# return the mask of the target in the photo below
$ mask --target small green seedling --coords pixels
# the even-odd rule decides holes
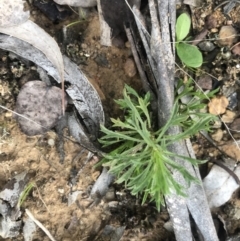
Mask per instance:
[[[188,184],[192,181],[198,182],[199,181],[188,172],[185,168],[174,161],[176,157],[195,165],[202,162],[189,157],[184,157],[168,150],[169,145],[175,142],[181,141],[196,134],[201,130],[209,130],[211,126],[210,124],[216,117],[208,113],[203,113],[199,110],[204,106],[202,101],[206,100],[206,96],[200,92],[195,90],[191,84],[188,83],[183,86],[182,84],[183,89],[177,97],[170,117],[167,123],[161,129],[154,131],[150,111],[150,95],[148,92],[144,97],[140,97],[135,90],[126,85],[124,90],[123,99],[116,101],[125,112],[124,120],[116,119],[111,119],[113,125],[111,129],[101,126],[101,131],[105,134],[99,141],[104,147],[111,146],[116,148],[108,154],[105,155],[100,164],[109,168],[109,171],[115,175],[117,183],[124,183],[127,188],[131,191],[132,195],[142,195],[142,203],[145,203],[148,197],[151,201],[155,201],[157,209],[160,210],[160,206],[164,203],[164,196],[173,193],[180,195],[185,195],[185,190],[172,175],[172,169],[177,170],[185,179]],[[173,126],[179,126],[184,130],[177,135],[169,135],[168,130]],[[185,95],[193,97],[188,105],[181,104],[179,100]]]
[[[32,189],[34,187],[34,183],[30,182],[32,183],[30,183],[25,187],[20,196],[18,203],[19,207],[21,207],[24,202]]]
[[[188,14],[184,13],[183,13],[178,17],[176,25],[176,37],[177,41],[176,45],[177,55],[186,66],[189,67],[197,68],[201,66],[203,62],[202,54],[196,46],[186,43],[182,42],[187,36],[189,33],[191,24],[191,20]]]
[[[86,22],[86,20],[79,20],[72,22],[65,26],[65,28],[69,28],[77,24]]]

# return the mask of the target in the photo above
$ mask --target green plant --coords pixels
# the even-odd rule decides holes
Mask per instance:
[[[77,24],[82,23],[87,21],[85,20],[78,20],[73,22],[72,22],[65,26],[65,28],[69,28]]]
[[[191,24],[191,20],[188,14],[184,13],[182,13],[178,18],[176,24],[176,38],[177,40],[176,45],[177,55],[186,66],[189,67],[197,68],[201,66],[203,62],[202,53],[200,52],[196,46],[183,42],[183,41],[187,36],[189,33]]]
[[[117,147],[104,157],[100,164],[109,167],[109,171],[115,175],[117,183],[124,183],[133,195],[143,194],[142,202],[143,204],[149,196],[151,201],[155,201],[157,209],[160,210],[160,205],[163,204],[163,196],[174,192],[180,195],[185,195],[184,189],[172,176],[172,169],[177,169],[189,184],[192,181],[198,182],[185,168],[174,162],[174,158],[178,157],[195,165],[202,162],[197,160],[170,152],[168,148],[172,143],[177,142],[194,135],[201,130],[210,130],[210,123],[215,117],[207,113],[202,113],[198,111],[203,107],[202,102],[206,97],[198,91],[196,92],[188,82],[182,91],[178,96],[174,105],[171,116],[168,121],[161,129],[154,131],[152,125],[149,108],[150,100],[150,94],[148,93],[142,98],[130,87],[126,85],[123,94],[123,99],[116,101],[125,112],[124,120],[116,119],[110,119],[113,123],[113,129],[111,130],[101,125],[101,130],[105,135],[99,140],[104,147],[111,146]],[[176,135],[168,135],[168,129],[172,126],[181,126],[184,130]],[[187,105],[180,104],[179,99],[186,95],[193,96],[192,101]],[[191,119],[190,115],[196,117]],[[198,116],[198,121],[195,120]]]
[[[22,206],[23,203],[26,199],[30,192],[34,186],[34,183],[30,182],[32,183],[30,183],[25,187],[20,196],[18,203],[19,206]]]

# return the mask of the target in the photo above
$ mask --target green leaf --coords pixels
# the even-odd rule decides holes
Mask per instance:
[[[182,41],[188,34],[190,30],[191,22],[191,20],[188,14],[184,13],[182,13],[178,18],[176,24],[176,33],[177,41]]]
[[[179,57],[184,64],[189,67],[197,68],[201,66],[203,62],[202,54],[198,49],[197,47],[192,45],[181,42],[177,46],[177,53]]]

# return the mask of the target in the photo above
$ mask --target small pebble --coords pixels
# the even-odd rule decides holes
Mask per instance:
[[[95,49],[101,49],[101,46],[98,42],[95,47],[97,48]]]
[[[104,54],[98,54],[94,60],[99,66],[104,67],[108,67],[109,63],[107,59],[107,58],[106,54],[102,53]]]
[[[95,165],[99,160],[98,156],[94,155],[94,157],[93,155],[90,161],[91,165]]]
[[[218,29],[217,28],[213,28],[212,30],[211,28],[211,33],[217,33],[218,31]]]
[[[13,116],[12,112],[6,112],[5,115],[6,118],[11,118]]]
[[[118,37],[113,38],[112,41],[112,45],[118,48],[124,48],[125,47],[125,43],[123,39],[122,38],[118,36]]]
[[[86,43],[82,43],[81,46],[82,49],[86,49],[88,47]]]
[[[211,14],[207,16],[206,15],[205,22],[205,27],[208,29],[213,29],[217,27],[217,18],[213,15],[215,14]]]
[[[231,52],[229,51],[225,52],[224,54],[224,52],[221,54],[222,58],[226,60],[229,59],[230,59],[231,55]]]
[[[235,119],[231,124],[230,127],[231,130],[236,131],[240,131],[240,118]]]
[[[58,188],[58,192],[61,194],[64,194],[64,189],[62,188]]]
[[[169,222],[166,222],[163,226],[167,231],[172,232],[174,231],[172,222],[171,221],[167,221]]]
[[[206,13],[204,11],[200,16],[202,17],[200,18],[205,18],[206,17]]]
[[[220,142],[222,140],[223,136],[223,131],[220,129],[218,129],[215,133],[211,135],[212,139],[217,142]]]
[[[227,110],[225,114],[221,117],[222,121],[226,123],[232,123],[236,116],[236,113],[232,111],[228,110]]]
[[[223,46],[229,47],[233,45],[233,44],[237,42],[237,31],[231,26],[222,26],[220,30],[219,35],[218,43],[219,45],[225,47]]]
[[[219,96],[221,97],[215,97],[210,101],[208,105],[209,109],[209,113],[213,114],[214,115],[219,115],[225,113],[227,107],[229,103],[228,99],[224,96]]]
[[[128,77],[134,77],[136,75],[137,71],[135,63],[133,59],[132,58],[128,58],[125,63],[124,65],[124,69],[125,73]]]
[[[107,192],[105,196],[105,199],[107,202],[112,201],[115,199],[115,192],[114,188],[110,188]]]
[[[211,90],[212,88],[212,78],[208,75],[202,75],[202,77],[201,75],[197,81],[197,84],[203,89],[207,90]]]
[[[216,120],[213,124],[212,128],[215,129],[221,128],[222,124],[223,123],[219,120]]]
[[[204,42],[200,42],[198,45],[201,50],[207,52],[211,52],[215,47],[215,46],[212,42],[208,41],[202,41]]]
[[[54,139],[48,139],[48,145],[52,147],[56,144],[55,143]]]
[[[233,110],[237,107],[238,103],[238,97],[237,92],[232,92],[234,93],[231,93],[228,97],[229,102],[228,109]]]
[[[108,204],[109,207],[112,208],[117,208],[119,206],[119,202],[117,201],[110,201]]]
[[[125,44],[126,49],[127,48],[130,48],[131,46],[129,41],[128,40]]]

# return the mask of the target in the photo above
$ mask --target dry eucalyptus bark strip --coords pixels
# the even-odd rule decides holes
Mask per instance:
[[[140,12],[135,8],[133,8],[135,15],[135,17],[139,30],[149,61],[152,66],[154,74],[158,85],[158,118],[159,127],[163,126],[167,121],[171,113],[174,101],[174,46],[170,45],[171,40],[170,33],[174,36],[175,30],[175,19],[173,16],[175,12],[175,0],[162,1],[158,0],[158,13],[156,9],[154,0],[149,0],[149,6],[152,25],[150,43],[146,37],[146,30],[140,22],[139,24]],[[188,197],[186,198],[175,195],[170,195],[166,197],[166,203],[173,225],[176,238],[179,241],[192,240],[192,234],[190,225],[189,212],[190,212],[203,236],[205,241],[214,241],[218,240],[207,201],[202,184],[191,183],[193,184],[187,189]],[[169,147],[169,151],[177,153],[179,155],[194,157],[194,153],[191,148],[191,143],[188,142],[188,149],[184,140],[173,144]],[[175,161],[186,168],[192,175],[199,179],[200,179],[199,171],[197,167],[193,167],[190,163],[179,158],[175,158]],[[186,186],[184,178],[175,170],[173,170],[173,176],[181,185]],[[181,130],[177,127],[169,129],[168,134],[173,135],[177,134]],[[157,13],[158,14],[159,14],[160,23],[159,25]],[[170,17],[170,25],[169,22],[169,15]]]
[[[153,94],[148,82],[147,77],[143,69],[137,52],[136,45],[135,45],[133,37],[131,33],[131,29],[124,26],[127,37],[129,42],[131,46],[131,49],[134,59],[135,62],[141,79],[143,87],[146,92],[148,91],[152,93],[150,94],[153,95]]]
[[[143,88],[144,88],[145,92],[150,92],[151,98],[152,99],[151,104],[152,110],[157,113],[157,102],[156,95],[151,87],[146,74],[143,69],[143,67],[144,63],[141,63],[140,59],[133,36],[131,30],[133,29],[128,28],[125,26],[124,26],[127,37],[130,44],[132,53],[139,73]],[[155,84],[155,78],[153,81],[154,81]]]
[[[92,126],[98,128],[100,123],[104,123],[105,119],[103,109],[100,98],[96,91],[76,64],[71,61],[65,56],[63,56],[64,65],[65,69],[64,75],[65,81],[71,83],[70,87],[66,89],[68,93],[74,101],[74,104],[82,117],[84,122],[86,126],[91,125],[89,128],[90,130]],[[34,47],[29,43],[17,38],[13,37],[9,37],[6,35],[0,34],[0,48],[14,53],[35,63],[46,71],[51,76],[58,82],[61,82],[60,77],[56,67],[50,61],[40,50]],[[94,132],[90,134],[98,133],[94,131]]]
[[[58,45],[54,39],[40,27],[36,24],[30,20],[25,21],[25,22],[15,26],[7,26],[9,27],[0,26],[0,32],[9,35],[9,38],[14,37],[26,42],[30,44],[42,52],[51,63],[55,66],[60,78],[62,85],[62,109],[63,115],[65,111],[64,104],[64,68],[63,57],[61,53],[60,49]]]
[[[150,52],[151,52],[150,49],[149,44],[150,40],[150,36],[146,29],[146,26],[145,21],[139,10],[134,6],[133,7],[133,11],[136,23],[139,30],[139,33],[143,44],[146,52],[147,54],[151,55]],[[153,75],[156,76],[157,76],[157,70],[155,65],[157,65],[152,61],[155,61],[151,58],[148,58],[149,63],[152,69]]]
[[[97,0],[97,4],[99,17],[100,26],[101,36],[101,44],[105,46],[110,46],[112,45],[111,40],[111,29],[110,27],[104,19],[101,5],[101,1],[99,0]]]

